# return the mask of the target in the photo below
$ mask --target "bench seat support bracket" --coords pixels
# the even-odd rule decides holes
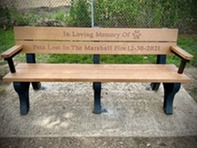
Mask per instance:
[[[166,62],[166,55],[157,55],[157,64],[165,64]],[[160,85],[160,83],[151,83],[150,85],[152,89],[152,90],[157,91],[159,89]]]
[[[98,114],[102,113],[101,100],[101,82],[93,82],[94,96],[94,108],[93,113]]]
[[[26,115],[28,113],[29,109],[29,90],[30,82],[15,82],[13,83],[15,91],[18,93],[20,105],[20,114],[22,115]]]
[[[97,114],[101,114],[102,113],[101,100],[101,84],[102,86],[101,82],[93,82],[94,97],[94,108],[93,113]],[[97,55],[93,55],[93,63],[95,64],[99,64],[100,62],[100,55],[96,54]]]
[[[26,59],[27,63],[36,63],[36,58],[35,54],[26,54]],[[41,84],[40,82],[32,82],[32,86],[34,90],[38,90],[42,89]]]
[[[168,115],[172,115],[173,113],[173,101],[176,94],[180,89],[181,84],[179,83],[163,83],[164,89],[164,102],[163,106],[164,112]]]

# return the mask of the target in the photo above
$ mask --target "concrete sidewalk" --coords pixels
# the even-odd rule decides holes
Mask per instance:
[[[148,87],[148,83],[144,84],[140,83],[104,83],[102,93],[102,106],[109,111],[100,115],[96,115],[92,113],[93,109],[93,92],[91,83],[41,83],[47,90],[33,91],[31,87],[30,94],[30,112],[25,116],[20,116],[19,111],[19,104],[18,97],[11,84],[7,89],[5,93],[0,97],[0,137],[60,137],[81,136],[92,137],[96,136],[109,137],[134,137],[138,136],[143,137],[159,137],[182,136],[188,136],[197,135],[197,105],[193,99],[187,93],[183,87],[175,97],[174,106],[174,114],[170,116],[165,115],[162,108],[163,104],[163,91],[162,86],[158,92],[148,91],[144,88]]]

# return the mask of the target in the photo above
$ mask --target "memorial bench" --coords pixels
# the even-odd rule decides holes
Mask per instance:
[[[14,27],[15,45],[0,55],[8,62],[10,71],[3,79],[2,81],[13,82],[15,91],[18,93],[20,102],[20,111],[21,115],[26,115],[29,110],[29,87],[31,82],[34,90],[38,90],[42,87],[40,81],[45,82],[93,82],[94,96],[94,113],[100,114],[103,110],[101,106],[101,82],[142,82],[151,83],[152,90],[158,90],[160,83],[163,83],[164,89],[164,103],[163,107],[166,114],[173,114],[173,100],[175,95],[179,90],[182,83],[188,82],[191,80],[183,73],[186,63],[192,59],[192,55],[179,48],[176,44],[178,33],[177,29],[136,29],[100,28],[77,28],[55,27]],[[58,64],[36,63],[35,54],[89,54],[93,55],[93,64],[70,64],[64,63]],[[99,54],[110,55],[131,55],[131,57],[137,55],[153,55],[157,56],[157,60],[155,64],[99,64]],[[172,64],[166,64],[166,56],[170,54],[176,54],[181,60],[179,68]],[[19,63],[15,66],[12,58],[19,53],[25,53],[27,63]]]

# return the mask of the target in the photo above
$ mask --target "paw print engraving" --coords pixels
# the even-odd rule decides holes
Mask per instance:
[[[134,39],[140,39],[141,34],[140,31],[141,30],[134,30],[134,32],[132,34]]]

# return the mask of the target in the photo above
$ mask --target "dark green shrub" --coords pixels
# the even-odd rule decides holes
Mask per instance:
[[[68,26],[77,27],[90,27],[91,25],[91,21],[89,5],[86,0],[71,0],[71,4],[68,18],[67,19],[67,24]]]
[[[191,27],[192,22],[194,22],[196,16],[196,4],[195,0],[189,0],[191,1],[185,0],[156,0],[132,0],[134,1],[128,0],[95,0],[94,6],[95,12],[95,23],[97,26],[108,27],[154,27],[158,28],[163,27],[173,28],[175,27],[186,30]]]
[[[11,17],[10,12],[8,8],[9,7],[3,6],[0,5],[0,27],[4,27],[5,28],[9,26],[10,26],[11,21]]]

